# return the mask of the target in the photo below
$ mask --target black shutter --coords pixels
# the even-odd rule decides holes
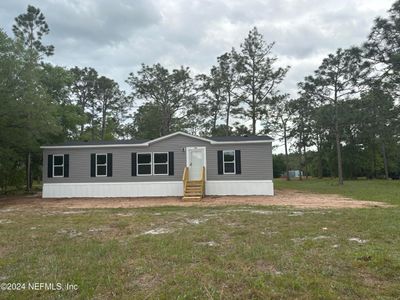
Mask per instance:
[[[217,160],[218,170],[218,174],[221,175],[223,174],[223,151],[219,150],[218,152],[217,150]]]
[[[241,151],[239,150],[235,150],[235,156],[236,170],[236,174],[241,174]]]
[[[96,154],[92,153],[91,156],[90,174],[91,177],[96,177]]]
[[[48,155],[48,165],[47,176],[48,178],[52,178],[53,176],[53,155]]]
[[[137,153],[132,153],[131,156],[131,175],[133,176],[137,176],[137,168],[136,163],[137,165],[136,161]]]
[[[64,177],[69,177],[69,154],[65,154],[64,157]]]
[[[170,152],[168,153],[169,157],[168,159],[169,165],[169,175],[174,175],[174,152]]]
[[[107,153],[107,177],[112,177],[112,170],[113,166],[112,157],[112,153]]]

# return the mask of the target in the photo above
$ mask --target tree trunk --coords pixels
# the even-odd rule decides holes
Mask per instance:
[[[300,160],[299,169],[299,180],[301,181],[303,180],[302,171],[302,153],[301,144],[299,147],[299,162]]]
[[[253,115],[252,120],[252,135],[256,135],[256,119],[255,115]]]
[[[318,178],[321,179],[323,178],[322,158],[321,143],[321,139],[319,135],[317,135],[317,142],[318,160]]]
[[[372,146],[373,152],[372,162],[373,164],[373,176],[372,176],[375,180],[377,176],[375,175],[377,174],[376,169],[376,146],[374,142]]]
[[[218,117],[218,111],[217,111],[215,112],[214,113],[212,123],[212,131],[214,135],[215,133],[216,125]]]
[[[92,140],[95,140],[95,130],[94,125],[95,111],[95,107],[93,106],[92,105],[91,121],[91,136]]]
[[[107,108],[103,107],[102,118],[101,135],[101,140],[104,140],[105,136],[106,120],[106,109]]]
[[[288,153],[287,138],[287,134],[286,123],[283,124],[284,136],[284,140],[285,154],[286,172],[287,181],[290,181],[289,172],[289,162]]]
[[[334,103],[335,109],[335,132],[336,146],[337,154],[338,174],[338,183],[339,185],[343,185],[343,176],[342,161],[342,157],[340,139],[339,127],[338,114],[337,92],[335,89],[335,99]]]
[[[255,135],[256,135],[256,111],[257,107],[256,102],[256,97],[255,78],[255,71],[256,65],[254,55],[252,58],[252,134]]]
[[[26,191],[29,192],[31,191],[32,184],[31,179],[32,179],[31,174],[31,152],[29,151],[27,156],[26,167]]]
[[[168,131],[169,131],[169,111],[165,105],[163,105],[162,108],[162,113],[161,111],[162,116],[161,125],[161,130],[160,135],[163,136],[169,133]]]
[[[318,178],[321,179],[323,178],[323,173],[322,160],[322,156],[321,151],[319,151],[318,156]]]
[[[306,151],[306,147],[304,144],[303,148],[303,152],[304,164],[304,168],[306,180],[308,180],[308,169],[307,162]]]
[[[229,91],[228,93],[228,98],[226,110],[226,122],[225,135],[228,136],[230,132],[229,131],[230,112],[231,100],[231,95]]]
[[[385,179],[389,179],[389,175],[388,166],[387,156],[385,147],[385,143],[383,141],[382,143],[382,153],[384,165],[385,177]]]
[[[318,178],[321,179],[322,179],[322,178],[324,174],[323,175],[322,162],[322,154],[321,147],[318,151]]]
[[[85,123],[81,123],[83,124],[80,124],[80,135],[81,137],[84,131],[84,127]],[[85,113],[85,108],[84,110],[85,106],[83,105],[81,105],[82,111],[84,115]]]
[[[339,185],[343,185],[343,177],[342,162],[341,149],[340,140],[340,136],[338,132],[337,131],[335,135],[336,139],[337,156],[338,170],[338,181]],[[335,125],[336,128],[339,126]],[[336,122],[337,124],[337,121]]]

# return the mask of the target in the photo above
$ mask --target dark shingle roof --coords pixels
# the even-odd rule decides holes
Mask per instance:
[[[111,145],[109,146],[116,145],[131,145],[142,144],[148,142],[154,141],[155,140],[136,139],[131,140],[127,140],[105,141],[68,141],[64,143],[49,145],[45,145],[41,147],[46,148],[46,147],[81,146],[95,146],[106,145],[104,146]],[[228,142],[226,143],[233,142],[231,143],[240,142],[264,141],[270,141],[274,140],[270,137],[265,135],[263,136],[257,136],[249,135],[247,136],[222,136],[206,137],[207,140],[218,142]]]
[[[90,146],[94,145],[109,145],[128,144],[141,144],[146,142],[149,140],[138,140],[134,139],[136,140],[128,140],[100,141],[67,141],[63,143],[58,144],[46,145],[49,146],[81,146],[86,145]]]
[[[266,140],[264,141],[274,140],[270,137],[265,135],[263,136],[259,136],[250,135],[246,136],[220,136],[208,137],[208,139],[215,141],[222,142],[226,142],[233,141],[231,142],[248,141],[259,141]]]

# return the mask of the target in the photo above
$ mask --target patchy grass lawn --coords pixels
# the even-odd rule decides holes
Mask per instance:
[[[121,209],[25,209],[11,206],[0,209],[0,282],[54,282],[77,284],[79,291],[0,291],[0,297],[5,299],[22,298],[30,299],[39,297],[47,299],[62,298],[130,299],[134,298],[167,299],[220,298],[224,299],[309,298],[331,299],[344,298],[400,298],[400,261],[399,208],[327,209],[314,209],[302,210],[290,208],[246,206],[206,207],[176,207]]]
[[[287,181],[282,179],[273,180],[276,189],[293,189],[310,192],[326,194],[337,194],[359,200],[378,201],[382,201],[399,205],[400,203],[400,180],[368,180],[362,179],[345,181],[343,186],[339,186],[336,179],[313,179],[298,181],[300,180],[295,180]]]

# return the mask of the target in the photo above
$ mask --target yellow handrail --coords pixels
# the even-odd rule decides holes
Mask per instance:
[[[202,170],[201,176],[202,186],[202,196],[206,195],[205,194],[205,168],[203,165]]]
[[[183,180],[183,191],[187,190],[186,189],[186,186],[189,179],[189,171],[188,167],[185,167],[183,173],[182,182]]]

